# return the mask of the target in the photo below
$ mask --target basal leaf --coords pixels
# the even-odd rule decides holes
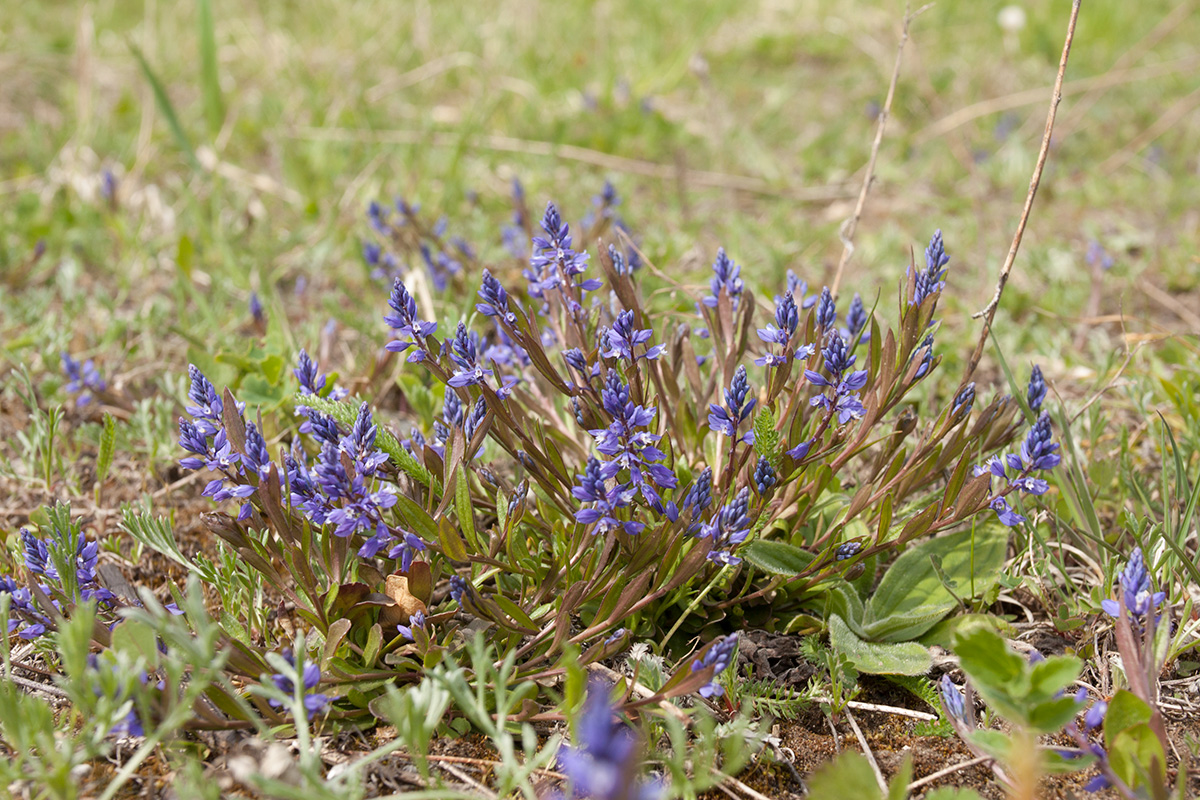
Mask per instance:
[[[913,642],[897,643],[883,643],[865,642],[853,633],[840,616],[833,614],[828,623],[831,644],[835,651],[845,654],[860,672],[875,674],[921,675],[929,671],[932,665],[932,659],[928,650],[922,646]]]

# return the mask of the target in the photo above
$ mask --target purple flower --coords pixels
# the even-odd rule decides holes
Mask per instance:
[[[462,605],[464,595],[469,598],[474,591],[469,581],[458,575],[451,575],[449,583],[449,590],[451,598],[457,603]]]
[[[735,632],[717,640],[707,649],[703,657],[694,661],[691,667],[693,673],[710,667],[714,669],[712,680],[699,689],[699,693],[706,698],[724,695],[724,689],[715,679],[728,668],[732,662],[738,639],[738,633]]]
[[[1052,442],[1053,432],[1051,428],[1051,421],[1048,413],[1043,412],[1032,427],[1020,449],[1019,461],[1012,455],[1008,456],[1008,462],[1014,469],[1037,470],[1051,469],[1060,463],[1062,457],[1054,452],[1060,445]]]
[[[747,398],[750,388],[745,367],[739,365],[728,388],[724,390],[725,406],[710,403],[710,412],[708,419],[709,427],[719,434],[733,438],[738,438],[737,430],[740,425],[752,412],[757,402],[756,398]],[[750,444],[754,443],[753,430],[741,436],[740,441]]]
[[[541,223],[545,236],[533,236],[532,241],[533,254],[530,259],[530,269],[524,270],[524,275],[529,282],[529,295],[543,300],[546,290],[575,286],[571,278],[582,274],[587,268],[588,254],[574,251],[568,224],[561,217],[552,201],[547,207]],[[588,279],[576,285],[583,291],[593,291],[602,287],[602,280]],[[573,314],[580,310],[577,302],[567,294],[566,300]]]
[[[612,327],[600,337],[602,355],[606,358],[619,358],[633,363],[638,358],[653,360],[659,358],[666,348],[661,344],[646,348],[645,352],[640,355],[634,353],[636,347],[646,344],[653,335],[653,330],[636,328],[633,310],[621,311]]]
[[[742,560],[732,554],[732,550],[746,540],[750,531],[750,521],[748,516],[749,488],[743,487],[738,494],[706,523],[700,526],[697,537],[711,539],[707,559],[714,562],[729,565],[736,565]]]
[[[483,302],[476,304],[476,310],[483,315],[500,317],[510,326],[516,324],[516,315],[509,308],[507,292],[498,280],[488,270],[484,268],[481,286],[477,294]]]
[[[918,271],[914,283],[914,292],[909,305],[919,305],[928,297],[941,291],[945,285],[944,277],[949,258],[945,251],[941,230],[937,229],[933,235],[925,251],[926,269],[922,271]]]
[[[799,317],[798,308],[792,295],[788,293],[778,299],[775,312],[775,325],[769,325],[763,329],[758,329],[757,333],[762,341],[773,344],[784,345],[788,344],[798,325]]]
[[[103,392],[107,387],[106,383],[95,366],[94,361],[89,359],[81,364],[73,358],[64,350],[60,355],[63,371],[70,380],[65,387],[68,392],[79,394],[78,403],[83,406],[91,401],[93,393]]]
[[[966,716],[965,699],[948,675],[943,675],[940,684],[940,691],[944,707],[947,713],[952,719],[965,720]]]
[[[821,393],[810,400],[811,406],[818,406],[838,414],[839,425],[861,417],[866,412],[858,397],[858,391],[864,387],[868,377],[868,370],[852,372],[843,379],[842,375],[853,365],[857,357],[849,353],[844,340],[838,330],[832,330],[822,353],[824,367],[829,374],[829,379],[812,370],[805,370],[805,375],[810,383],[817,386],[830,387],[833,391],[832,395]]]
[[[917,351],[914,351],[914,356],[918,351],[921,355],[921,362],[914,375],[914,381],[926,376],[932,366],[933,352],[933,335],[929,333],[921,343]]]
[[[816,317],[817,326],[822,331],[831,330],[836,320],[837,315],[835,302],[828,287],[823,287],[817,308]]]
[[[813,444],[813,440],[801,441],[798,445],[784,452],[797,461],[803,460],[808,454]]]
[[[774,470],[769,461],[764,457],[760,456],[756,464],[753,476],[753,482],[758,494],[764,495],[777,483],[777,478]]]
[[[355,422],[349,434],[340,439],[339,448],[350,456],[353,461],[358,474],[365,476],[373,475],[379,467],[387,461],[387,455],[375,448],[378,427],[375,423],[367,402],[363,402],[360,406]]]
[[[302,701],[309,718],[325,710],[333,699],[325,694],[315,692],[321,681],[321,673],[318,663],[301,658],[302,666],[298,666],[292,651],[286,648],[282,654],[287,663],[295,668],[302,684]],[[276,673],[270,676],[276,687],[289,696],[294,696],[297,688],[291,676],[280,673]],[[282,708],[284,703],[276,699],[269,699],[269,704],[274,708]]]
[[[653,422],[657,410],[655,407],[647,409],[632,402],[629,389],[621,380],[616,370],[609,370],[606,376],[605,388],[601,392],[602,408],[613,420],[607,428],[589,430],[595,441],[597,450],[612,460],[602,463],[602,473],[606,482],[625,470],[629,471],[631,484],[650,502],[656,502],[659,496],[651,484],[661,488],[674,488],[678,480],[670,469],[661,463],[667,455],[655,445],[662,437],[645,429]]]
[[[188,398],[194,404],[186,407],[187,412],[191,415],[200,431],[206,435],[214,435],[222,425],[223,401],[214,386],[194,364],[189,364],[188,368],[190,380]]]
[[[477,338],[469,333],[463,323],[459,321],[454,338],[451,343],[450,358],[457,368],[455,372],[447,382],[449,386],[458,387],[483,384],[486,378],[493,375],[493,371],[483,367],[478,363],[477,346]]]
[[[702,299],[703,304],[711,308],[716,308],[722,291],[728,295],[733,309],[737,309],[744,289],[744,283],[740,276],[741,267],[729,259],[724,249],[720,248],[712,267],[714,275],[710,282],[711,294]]]
[[[1032,369],[1031,375],[1027,391],[1027,401],[1030,409],[1036,412],[1039,410],[1047,393],[1047,387],[1040,366],[1034,365]]]
[[[999,521],[1006,526],[1012,527],[1022,522],[1026,521],[1026,518],[1018,513],[1010,507],[1006,499],[1002,497],[997,497],[989,503],[990,508],[996,512]]]
[[[839,545],[835,552],[835,560],[838,561],[848,560],[856,556],[862,549],[862,543],[857,541],[851,541]]]
[[[388,303],[393,312],[385,315],[384,320],[398,335],[407,338],[393,340],[386,345],[386,349],[392,352],[402,352],[416,345],[416,350],[407,357],[407,362],[419,362],[429,355],[424,340],[436,331],[437,323],[422,321],[417,315],[416,302],[400,279],[396,277]]]
[[[6,576],[0,576],[0,593],[10,595],[9,617],[7,628],[8,635],[15,633],[19,638],[30,641],[38,638],[52,628],[51,620],[40,609],[34,600],[30,589],[19,585],[12,579]],[[42,591],[48,593],[51,588],[47,585],[41,585]],[[58,601],[52,601],[55,606],[59,607]]]
[[[634,735],[616,717],[616,713],[609,700],[609,689],[601,679],[593,677],[589,682],[584,708],[577,725],[573,746],[564,747],[558,756],[559,767],[568,778],[572,800],[587,798],[594,800],[657,800],[665,790],[660,782],[642,782],[637,779],[639,768]]]
[[[1140,547],[1135,547],[1131,553],[1125,568],[1119,576],[1119,587],[1127,609],[1135,622],[1139,622],[1162,603],[1166,596],[1165,592],[1154,592],[1149,571],[1147,567]],[[1101,602],[1103,610],[1111,617],[1117,617],[1120,612],[1120,603],[1115,599],[1106,599]]]
[[[869,318],[860,294],[855,292],[846,315],[846,328],[843,332],[843,336],[848,340],[853,340],[862,331],[861,341],[870,341],[870,331],[866,329]]]
[[[426,625],[426,619],[425,615],[422,611],[418,610],[411,615],[407,625],[398,625],[397,628],[399,634],[410,641],[414,640],[413,630],[417,628],[424,628]]]
[[[975,382],[970,382],[960,390],[956,395],[953,402],[950,417],[954,419],[968,416],[976,397]]]
[[[571,489],[574,497],[584,503],[592,503],[593,507],[580,509],[575,515],[576,521],[586,525],[593,525],[592,534],[603,534],[620,528],[630,535],[636,535],[644,529],[644,523],[619,520],[616,515],[617,510],[629,506],[635,491],[626,484],[614,484],[611,488],[607,488],[601,464],[595,457],[590,457],[585,467],[584,473],[578,476],[579,484]]]
[[[266,320],[265,311],[261,300],[256,292],[252,291],[250,295],[248,306],[252,318],[255,323],[261,324],[265,324]]]

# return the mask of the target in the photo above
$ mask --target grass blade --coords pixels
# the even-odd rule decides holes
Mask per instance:
[[[201,84],[205,115],[210,136],[216,137],[224,120],[224,111],[219,82],[215,38],[214,23],[211,4],[211,0],[199,0],[198,6],[199,18],[199,48],[201,60]]]
[[[150,84],[155,97],[156,104],[166,120],[178,146],[184,153],[193,167],[199,169],[200,165],[190,141],[181,124],[163,85],[148,63],[140,49],[130,42],[129,46],[143,73]]]

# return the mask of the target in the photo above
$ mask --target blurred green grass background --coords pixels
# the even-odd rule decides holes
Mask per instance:
[[[237,3],[213,0],[211,50],[204,48],[203,4],[148,1],[13,5],[0,33],[0,235],[10,359],[55,358],[59,349],[99,352],[118,340],[135,362],[154,361],[168,343],[143,335],[175,324],[216,346],[235,336],[251,288],[272,300],[303,275],[318,295],[295,337],[310,342],[329,315],[363,331],[377,331],[382,287],[350,309],[340,297],[370,285],[358,254],[366,202],[400,195],[421,203],[486,253],[498,254],[510,180],[520,176],[535,211],[552,198],[577,220],[607,177],[625,198],[622,212],[656,266],[701,272],[722,245],[744,266],[750,285],[774,288],[789,267],[817,286],[829,281],[842,248],[837,231],[853,207],[895,57],[903,5],[895,2],[571,2]],[[1012,355],[1091,363],[1129,339],[1195,331],[1200,284],[1197,254],[1200,196],[1200,19],[1192,3],[1095,0],[1083,5],[1048,169],[996,328]],[[937,3],[914,21],[872,190],[843,289],[890,300],[896,274],[936,227],[943,228],[953,261],[945,324],[954,332],[977,331],[968,314],[984,306],[1006,252],[1037,152],[1070,4]],[[1084,255],[1093,239],[1114,255],[1113,269],[1095,279]],[[174,131],[134,53],[141,52],[179,119]],[[120,210],[107,209],[97,193],[105,168],[117,175]],[[39,239],[47,256],[28,266]]]

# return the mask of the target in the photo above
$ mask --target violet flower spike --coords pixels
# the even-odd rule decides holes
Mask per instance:
[[[739,365],[728,388],[724,391],[726,405],[710,404],[710,412],[708,422],[710,428],[719,434],[733,438],[738,438],[737,430],[740,425],[752,412],[757,402],[757,398],[747,398],[750,388],[745,367]],[[738,440],[752,445],[754,441],[754,431],[749,431]]]
[[[827,331],[832,329],[837,317],[836,305],[834,300],[828,287],[823,287],[817,308],[816,317],[817,327],[822,331]]]
[[[321,672],[318,664],[312,661],[307,661],[302,654],[299,666],[290,648],[283,651],[283,658],[295,668],[302,683],[302,700],[307,716],[311,719],[313,715],[323,712],[333,699],[325,694],[315,692],[321,681]],[[291,677],[280,673],[275,673],[270,677],[278,689],[290,696],[295,694],[296,686]],[[285,704],[276,699],[269,699],[269,704],[274,708],[283,708]]]
[[[690,671],[695,672],[710,667],[714,668],[712,680],[698,690],[701,695],[706,698],[723,696],[724,688],[716,681],[717,677],[729,667],[733,660],[738,640],[738,633],[735,632],[718,640],[709,647],[702,658],[694,661]]]
[[[698,538],[711,538],[707,560],[726,565],[737,565],[742,559],[731,554],[733,550],[747,539],[750,531],[750,521],[748,516],[749,496],[749,487],[743,487],[734,498],[712,517],[709,521],[701,526],[697,534]]]
[[[657,800],[663,795],[665,787],[658,781],[640,782],[636,776],[640,768],[636,750],[637,743],[632,733],[618,719],[609,699],[610,691],[602,679],[594,677],[589,681],[583,712],[579,718],[573,744],[562,749],[557,756],[560,770],[567,776],[570,788],[570,800]]]
[[[423,361],[429,354],[424,343],[425,338],[436,332],[437,323],[424,321],[417,316],[417,309],[415,300],[400,279],[396,277],[388,303],[393,312],[385,315],[384,320],[401,338],[388,342],[385,348],[391,352],[405,352],[408,348],[416,346],[416,350],[407,357],[409,363]]]
[[[1032,369],[1031,375],[1027,391],[1027,401],[1030,408],[1035,412],[1039,411],[1047,393],[1047,387],[1040,366],[1034,365]]]
[[[653,335],[653,330],[636,328],[633,310],[621,311],[613,325],[601,339],[602,355],[606,358],[619,358],[631,363],[640,358],[654,360],[660,357],[665,350],[665,345],[647,346],[646,344]],[[646,346],[645,353],[635,356],[635,350],[638,346]]]
[[[718,304],[721,293],[725,292],[730,298],[732,308],[737,310],[744,288],[744,283],[740,276],[741,267],[732,261],[727,255],[724,249],[720,248],[712,267],[714,275],[710,282],[711,294],[702,299],[703,304],[710,308],[716,308]]]
[[[463,323],[459,322],[455,335],[451,343],[450,359],[455,365],[457,369],[447,382],[449,386],[459,387],[483,384],[486,378],[494,374],[492,370],[483,367],[478,363],[477,344],[475,338],[470,335]]]
[[[1141,547],[1135,547],[1131,553],[1125,568],[1120,574],[1118,580],[1120,591],[1126,607],[1134,622],[1140,624],[1150,612],[1157,608],[1166,598],[1166,592],[1154,592],[1150,572],[1145,562]],[[1101,603],[1103,610],[1110,616],[1116,618],[1120,612],[1120,603],[1115,599],[1104,599]]]

